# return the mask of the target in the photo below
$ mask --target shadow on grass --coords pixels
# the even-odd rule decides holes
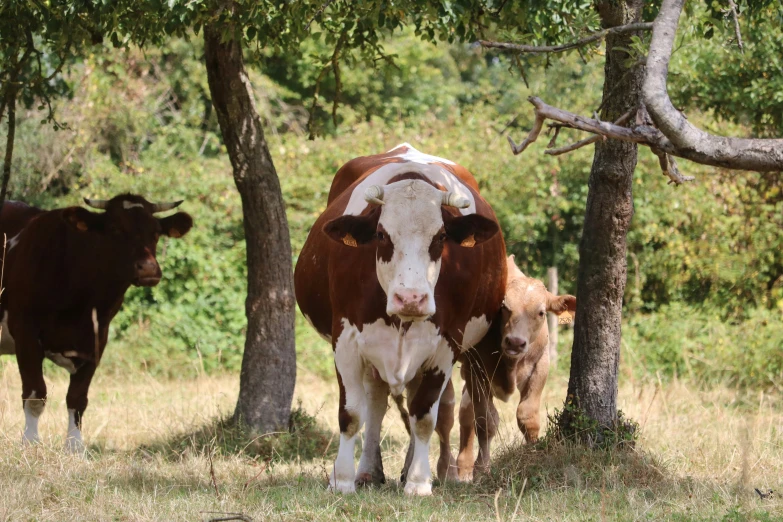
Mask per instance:
[[[176,461],[190,455],[207,454],[213,457],[239,457],[276,463],[296,461],[306,461],[334,456],[337,448],[336,438],[331,431],[319,424],[315,417],[309,414],[300,405],[292,410],[288,430],[263,434],[250,433],[235,423],[232,417],[219,418],[193,431],[177,434],[139,447],[135,452],[145,456],[160,456],[169,461]]]

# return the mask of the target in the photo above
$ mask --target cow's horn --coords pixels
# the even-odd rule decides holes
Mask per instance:
[[[446,206],[450,206],[463,209],[470,207],[470,200],[453,192],[449,191],[443,193],[442,200],[442,204]]]
[[[91,199],[87,198],[83,198],[85,203],[89,206],[94,208],[99,209],[105,210],[108,205],[108,200]]]
[[[374,203],[380,205],[384,205],[383,197],[384,193],[383,187],[376,185],[372,185],[365,190],[365,199],[367,202]]]
[[[152,213],[164,212],[175,208],[182,204],[184,200],[179,200],[179,201],[164,203],[157,203],[152,205]]]

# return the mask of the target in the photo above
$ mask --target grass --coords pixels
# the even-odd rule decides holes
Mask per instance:
[[[634,450],[613,452],[586,449],[566,444],[522,445],[516,430],[513,404],[501,404],[502,427],[494,445],[494,471],[473,484],[436,484],[432,498],[406,498],[396,480],[404,458],[405,431],[397,415],[389,414],[384,425],[383,455],[388,484],[350,497],[331,494],[324,488],[336,443],[337,384],[300,368],[296,396],[299,402],[298,429],[279,445],[244,447],[220,420],[230,415],[237,392],[237,375],[203,376],[190,380],[165,380],[142,373],[127,375],[98,372],[85,422],[85,439],[90,447],[86,459],[67,455],[61,450],[67,422],[64,400],[68,377],[59,369],[47,368],[51,396],[41,423],[42,444],[30,448],[19,445],[23,423],[18,372],[12,358],[2,359],[0,369],[0,520],[205,520],[228,516],[217,513],[242,513],[253,520],[695,520],[783,520],[783,503],[778,496],[762,500],[752,489],[783,491],[783,406],[779,397],[738,391],[723,387],[703,391],[685,382],[641,382],[626,374],[620,389],[620,406],[641,425],[641,439]],[[543,398],[549,412],[561,405],[567,382],[563,369],[553,373]],[[455,447],[458,436],[455,428],[451,444]]]

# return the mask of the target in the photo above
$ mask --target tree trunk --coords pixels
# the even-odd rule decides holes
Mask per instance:
[[[549,345],[550,369],[556,366],[558,355],[558,329],[559,319],[557,315],[550,312],[547,316],[549,339]],[[558,295],[558,274],[557,267],[548,267],[547,274],[547,288],[550,293],[554,295]]]
[[[241,42],[233,39],[221,42],[221,34],[234,35],[232,25],[215,22],[204,27],[205,60],[210,92],[226,147],[232,164],[235,183],[241,196],[247,249],[248,291],[246,310],[248,325],[240,379],[240,390],[234,418],[255,433],[266,433],[288,427],[296,375],[294,326],[295,312],[292,271],[292,257],[288,227],[280,184],[266,142],[243,61]]]
[[[578,296],[567,403],[571,401],[589,417],[605,428],[615,429],[617,421],[617,385],[621,338],[621,312],[626,279],[626,238],[633,214],[632,184],[637,158],[637,144],[610,139],[597,141],[590,177],[584,227],[579,249],[580,254],[577,288]],[[622,64],[629,56],[618,47],[631,48],[632,33],[607,36],[602,120],[613,121],[639,104],[643,69],[638,67],[629,72]],[[600,2],[597,6],[604,28],[641,21],[643,2],[638,0]],[[568,416],[563,416],[560,427],[568,434]]]
[[[15,113],[17,93],[16,78],[14,74],[9,82],[8,90],[2,104],[3,109],[7,108],[8,114],[8,123],[6,143],[6,147],[2,171],[2,180],[0,183],[0,214],[6,199],[8,186],[11,174],[13,153],[15,138]],[[1,122],[4,111],[0,111],[0,120]]]

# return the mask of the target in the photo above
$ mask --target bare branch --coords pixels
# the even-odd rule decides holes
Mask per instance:
[[[762,172],[783,171],[783,139],[758,139],[730,138],[709,134],[694,126],[672,104],[667,91],[668,68],[679,18],[685,0],[664,0],[654,24],[647,62],[647,70],[642,89],[643,100],[652,119],[662,135],[654,140],[655,146],[664,152],[703,164],[733,169],[744,169]]]
[[[511,137],[507,135],[507,139],[515,156],[524,151],[527,147],[537,139],[541,131],[544,122],[547,116],[540,114],[537,109],[534,125],[526,139],[518,146],[515,143]]]
[[[654,24],[650,23],[635,23],[615,27],[603,30],[569,43],[551,46],[537,46],[480,40],[479,43],[482,47],[489,48],[494,48],[519,53],[558,53],[581,47],[596,41],[602,40],[608,35],[651,30]]]
[[[693,176],[684,176],[679,172],[675,158],[657,148],[651,147],[651,151],[658,157],[662,173],[670,178],[669,184],[679,185],[685,182],[689,182],[695,179]]]
[[[553,141],[550,142],[548,150],[545,150],[545,154],[553,156],[564,154],[596,142],[602,139],[606,139],[606,137],[601,135],[595,135],[590,137],[560,148],[552,148],[554,145]],[[635,111],[631,110],[623,115],[614,122],[614,125],[621,125],[628,121],[633,115]]]
[[[738,18],[737,6],[734,0],[728,0],[729,9],[733,19],[734,29],[737,42],[740,51],[744,53],[743,43],[741,34],[740,29]]]

